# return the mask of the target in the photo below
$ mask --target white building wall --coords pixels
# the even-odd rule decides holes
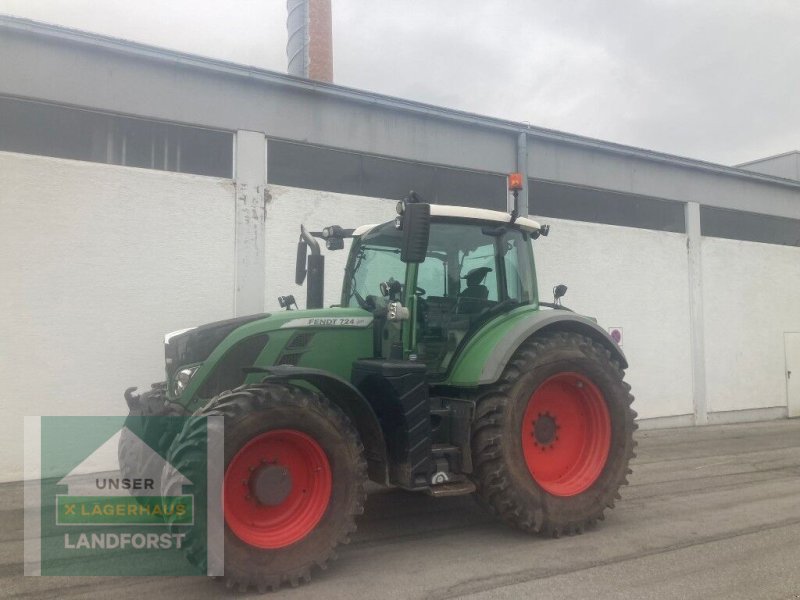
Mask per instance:
[[[0,302],[0,378],[3,396],[0,435],[6,451],[0,454],[0,480],[22,479],[22,415],[115,415],[128,413],[122,394],[126,387],[163,380],[163,333],[208,321],[232,317],[233,311],[234,194],[232,181],[227,180],[0,152],[0,269],[4,284]]]
[[[235,190],[229,180],[5,153],[0,153],[0,268],[7,290],[0,298],[0,372],[6,399],[0,433],[11,452],[0,456],[0,481],[21,478],[22,415],[125,414],[122,390],[131,385],[144,386],[163,377],[162,335],[167,331],[232,316],[234,309]],[[564,303],[579,312],[596,317],[602,326],[623,328],[623,347],[631,364],[628,373],[640,419],[689,416],[693,411],[687,252],[686,235],[547,218],[551,234],[534,242],[541,298],[550,301],[552,286],[564,282],[570,287]],[[800,249],[718,239],[702,239],[702,269],[708,409],[717,412],[786,406],[782,332],[800,329]],[[294,294],[300,306],[305,307],[305,287],[294,285],[295,250],[301,222],[314,231],[331,224],[351,227],[394,219],[395,201],[269,185],[265,197],[266,311],[278,310],[277,295]],[[326,252],[326,304],[338,304],[349,241],[343,251]]]
[[[550,235],[533,242],[541,300],[552,301],[551,289],[561,282],[570,287],[562,303],[580,313],[595,317],[602,327],[621,327],[623,331],[623,349],[630,364],[626,377],[636,398],[634,407],[642,419],[693,414],[690,344],[689,304],[686,235],[680,234],[541,217],[540,221],[551,225]]]
[[[726,239],[704,238],[702,242],[702,262],[704,297],[705,343],[708,406],[710,412],[779,407],[787,406],[786,390],[784,332],[800,330],[800,248]]]

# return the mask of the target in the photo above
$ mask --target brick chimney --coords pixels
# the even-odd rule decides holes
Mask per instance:
[[[288,74],[328,82],[333,82],[332,31],[331,0],[287,0],[287,20],[288,40],[287,44]]]

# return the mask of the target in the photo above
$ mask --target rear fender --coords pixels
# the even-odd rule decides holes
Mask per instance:
[[[582,334],[589,337],[609,350],[613,358],[619,362],[622,368],[627,368],[628,364],[623,352],[606,331],[591,319],[566,310],[535,310],[522,312],[494,327],[490,327],[473,338],[459,355],[453,368],[445,384],[459,386],[474,386],[495,383],[500,377],[505,367],[521,344],[530,337],[557,331],[565,331]]]
[[[323,370],[286,365],[258,368],[259,372],[267,373],[266,381],[282,380],[292,382],[305,382],[342,410],[356,427],[364,446],[368,467],[369,478],[376,483],[388,485],[388,464],[385,440],[376,414],[367,400],[354,386],[344,379]]]

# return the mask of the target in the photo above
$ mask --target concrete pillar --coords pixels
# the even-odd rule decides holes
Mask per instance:
[[[265,271],[266,265],[265,242],[266,192],[266,139],[264,133],[248,131],[237,131],[235,149],[235,211],[234,312],[236,316],[263,312],[265,304]]]
[[[689,302],[690,310],[691,346],[693,401],[695,425],[704,425],[708,423],[708,417],[706,391],[706,380],[704,334],[702,271],[700,213],[700,207],[698,203],[690,202],[685,205],[685,214],[687,241]]]

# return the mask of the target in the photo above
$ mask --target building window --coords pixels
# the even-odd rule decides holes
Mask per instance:
[[[436,165],[362,154],[309,145],[272,139],[268,141],[268,181],[273,184],[372,197],[398,199],[405,197],[413,189],[427,202],[506,210],[506,184],[504,176],[491,173],[444,167]]]
[[[233,137],[232,133],[131,118],[0,97],[0,150],[14,152],[177,172],[231,178],[233,167]]]
[[[705,236],[792,246],[800,246],[800,220],[761,214],[704,206],[700,206],[701,233]]]
[[[540,216],[673,232],[685,233],[685,224],[684,203],[650,197],[539,180],[529,178],[529,206],[531,214]]]

